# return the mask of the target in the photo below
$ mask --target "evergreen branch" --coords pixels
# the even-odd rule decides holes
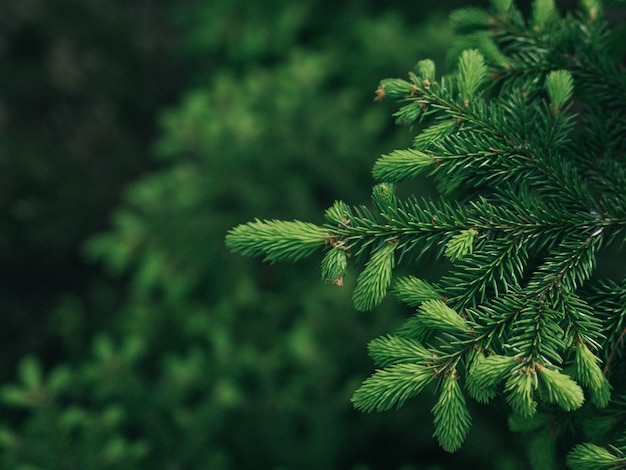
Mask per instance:
[[[257,221],[234,229],[227,238],[230,247],[244,254],[265,255],[267,260],[294,260],[327,246],[322,263],[322,279],[341,286],[349,255],[365,262],[352,297],[356,308],[363,311],[379,304],[388,290],[416,311],[394,334],[371,341],[369,351],[379,369],[356,391],[352,399],[358,410],[379,411],[399,406],[435,381],[439,398],[433,410],[436,437],[445,450],[456,451],[466,436],[471,423],[459,381],[459,369],[467,372],[466,391],[481,404],[493,400],[501,386],[514,415],[512,428],[535,432],[529,447],[554,461],[556,436],[568,427],[556,418],[582,408],[586,391],[592,404],[611,411],[613,418],[625,412],[620,393],[611,399],[612,388],[623,389],[624,357],[626,349],[626,282],[594,281],[598,252],[626,239],[626,116],[626,81],[623,66],[607,58],[608,29],[600,18],[596,0],[585,0],[583,15],[560,17],[552,0],[534,0],[528,22],[509,0],[492,0],[492,10],[466,9],[452,15],[452,21],[467,34],[455,73],[436,81],[433,61],[421,60],[408,80],[384,79],[377,91],[377,99],[388,97],[403,102],[395,116],[398,123],[421,126],[411,149],[396,150],[378,159],[371,172],[379,182],[372,190],[373,209],[337,202],[325,212],[327,224],[321,227],[300,222]],[[409,275],[392,282],[396,263],[421,259],[427,254],[452,265],[435,285]],[[606,463],[622,465],[623,448],[610,450],[582,443],[567,456],[573,468],[603,468]],[[419,176],[432,177],[444,197],[430,200],[396,197],[394,184]]]
[[[603,358],[605,363],[604,372],[606,376],[611,376],[612,367],[621,362],[626,348],[626,279],[618,283],[612,280],[604,279],[594,283],[587,289],[586,294],[589,302],[595,306],[597,314],[604,328],[602,332],[606,338]]]
[[[567,465],[574,470],[612,470],[626,466],[626,456],[620,451],[613,449],[613,453],[604,448],[591,443],[583,443],[575,446],[567,456]]]
[[[506,400],[512,408],[514,412],[525,418],[531,417],[536,413],[537,403],[534,397],[535,391],[538,386],[538,382],[536,372],[533,366],[524,365],[516,367],[511,373],[505,384]]]
[[[434,435],[438,440],[443,449],[449,452],[454,452],[460,448],[471,426],[471,420],[462,391],[458,382],[456,371],[452,371],[441,381],[441,390],[439,398],[432,410],[434,417]]]
[[[377,160],[372,171],[374,177],[379,180],[391,182],[397,182],[417,176],[432,166],[434,162],[434,158],[418,150],[407,149],[405,150],[397,150]]]
[[[559,70],[557,71],[553,71],[547,75],[545,84],[548,95],[550,99],[553,114],[559,115],[561,109],[573,94],[574,84],[571,74],[564,70]]]
[[[451,137],[458,129],[458,123],[449,116],[443,115],[438,117],[438,122],[435,123],[424,129],[414,138],[413,145],[413,149],[417,151],[424,152],[437,148],[438,143],[442,142],[446,139]],[[386,179],[383,175],[378,176],[374,175],[379,179]]]
[[[568,323],[568,328],[572,330],[574,344],[582,344],[595,350],[602,350],[601,344],[605,338],[603,330],[604,326],[594,309],[576,293],[558,290],[554,298],[556,307],[562,310],[565,318]]]
[[[394,253],[396,246],[396,242],[392,240],[388,242],[384,242],[374,251],[357,280],[357,284],[353,294],[353,302],[356,309],[364,311],[371,309],[380,303],[384,297],[391,283],[392,277],[392,272],[395,264]]]
[[[321,275],[323,280],[334,285],[341,286],[343,285],[343,280],[347,267],[347,254],[341,243],[337,243],[334,247],[327,251],[321,263]]]
[[[475,334],[474,341],[482,346],[483,350],[494,351],[499,354],[503,354],[508,348],[508,342],[509,332],[513,324],[515,324],[524,306],[524,300],[520,287],[512,289],[509,293],[493,298],[488,302],[466,309],[466,314],[472,319],[475,324],[474,330]]]
[[[400,407],[408,399],[416,395],[435,378],[434,372],[425,365],[417,363],[401,363],[382,369],[377,370],[373,375],[364,381],[362,385],[354,394],[351,400],[357,409],[368,412],[389,410],[394,407]]]
[[[553,308],[549,303],[535,298],[527,299],[519,314],[513,327],[509,342],[510,347],[523,359],[524,363],[531,364],[538,362],[544,364],[552,364],[559,365],[563,363],[562,355],[564,331],[562,324],[562,312]]]
[[[265,256],[264,261],[296,261],[313,253],[330,241],[331,237],[324,228],[313,224],[299,221],[288,222],[275,220],[263,221],[256,219],[255,221],[240,225],[229,231],[226,238],[226,243],[229,248],[245,256]]]
[[[614,215],[626,213],[626,199],[622,189],[626,186],[626,170],[623,166],[623,162],[614,158],[611,154],[617,151],[606,147],[598,146],[594,145],[594,151],[601,155],[607,156],[602,159],[601,166],[596,164],[591,166],[588,159],[583,160],[588,163],[586,167],[589,174],[590,179],[595,185],[604,188],[600,196],[599,205],[603,212]],[[620,151],[626,153],[626,148]],[[602,129],[597,132],[602,133]]]
[[[423,302],[429,300],[442,299],[442,295],[438,291],[437,287],[413,276],[406,276],[396,280],[392,288],[392,292],[397,299],[409,306],[413,307],[417,307]]]
[[[510,374],[517,363],[515,359],[509,356],[505,356],[494,354],[486,357],[481,352],[473,362],[469,370],[466,386],[470,396],[481,403],[487,403],[496,396],[496,387]]]
[[[457,132],[453,132],[449,121],[444,121],[428,128],[427,136],[434,134],[440,138],[418,141],[419,149],[397,151],[378,160],[373,171],[375,178],[386,181],[399,181],[421,174],[430,168],[447,193],[461,183],[450,176],[464,174],[463,182],[474,187],[490,185],[493,180],[500,184],[510,179],[514,182],[530,180],[538,189],[563,192],[574,202],[585,201],[584,207],[592,207],[593,201],[582,180],[574,168],[562,162],[554,162],[558,155],[553,151],[547,158],[538,158],[548,149],[557,149],[568,142],[573,120],[560,110],[571,93],[571,78],[564,70],[548,75],[547,86],[553,102],[551,108],[545,112],[527,105],[530,97],[514,94],[503,102],[492,101],[488,106],[481,100],[461,103],[435,84],[415,78],[410,99],[415,102],[404,107],[408,110],[412,106],[420,110],[428,106],[436,108],[459,123],[465,123]],[[489,172],[480,171],[487,164],[493,170]],[[477,87],[476,79],[472,79],[472,91]],[[461,79],[468,72],[461,71]],[[531,108],[536,115],[529,115]],[[464,87],[460,92],[468,94]]]
[[[529,75],[536,78],[551,71],[564,68],[571,71],[575,79],[586,85],[581,90],[585,96],[601,97],[602,105],[613,108],[623,108],[626,104],[626,84],[623,67],[607,60],[605,51],[607,47],[608,29],[605,22],[600,20],[584,21],[569,17],[543,28],[528,29],[519,19],[519,14],[505,15],[491,14],[487,25],[483,25],[484,30],[489,33],[497,45],[507,53],[506,61],[493,61],[494,78],[511,86],[515,85],[515,78]]]
[[[418,320],[426,328],[438,331],[448,331],[464,333],[468,331],[468,324],[457,312],[450,308],[440,300],[428,300],[423,302],[418,310],[417,316]]]
[[[369,343],[368,348],[370,356],[378,366],[385,367],[396,364],[423,362],[431,354],[423,345],[413,338],[404,338],[397,336],[388,335],[373,340]]]
[[[475,254],[466,257],[457,264],[455,269],[441,279],[441,283],[452,302],[460,308],[484,303],[488,296],[487,290],[490,289],[489,296],[497,296],[509,292],[511,288],[519,285],[528,256],[521,238],[488,241],[481,244],[480,249]]]
[[[558,245],[535,272],[529,281],[527,289],[542,300],[550,293],[562,290],[572,292],[581,287],[583,283],[591,277],[595,266],[596,252],[602,243],[602,226],[590,234],[573,232]]]
[[[541,385],[540,391],[543,395],[548,403],[555,403],[565,411],[572,411],[581,407],[584,401],[584,394],[581,387],[567,375],[554,370],[549,369],[539,364],[536,365]]]
[[[488,12],[481,8],[473,7],[466,7],[453,11],[450,16],[450,21],[451,25],[456,32],[465,36],[471,33],[484,30],[488,28],[490,19]]]
[[[605,368],[605,374],[608,376],[611,365],[615,362],[615,360],[619,353],[624,349],[624,345],[626,340],[626,329],[621,329],[617,337],[614,341],[614,344],[610,351],[607,361],[607,364]]]
[[[607,379],[599,366],[600,361],[589,349],[584,343],[578,343],[575,347],[575,357],[572,378],[578,381],[581,385],[590,389],[591,393],[591,400],[597,407],[602,408],[606,407],[609,403],[611,392],[611,387]]]
[[[464,105],[468,107],[471,101],[486,79],[487,71],[482,55],[476,49],[466,49],[462,54],[459,60],[459,64],[457,78],[459,93]]]
[[[555,5],[552,0],[541,0],[533,2],[532,7],[531,24],[536,30],[543,27],[554,19],[557,13]]]
[[[378,221],[365,208],[352,208],[350,224],[337,228],[327,227],[333,239],[340,241],[346,249],[353,250],[360,256],[376,240],[395,244],[394,250],[400,260],[411,250],[416,257],[436,247],[440,257],[445,254],[445,249],[459,232],[478,233],[483,238],[475,252],[458,261],[455,270],[442,280],[443,291],[460,305],[470,302],[484,302],[489,287],[493,295],[507,292],[512,286],[518,285],[524,274],[528,258],[527,247],[537,250],[549,248],[553,253],[532,277],[528,288],[538,295],[556,287],[571,291],[589,278],[593,269],[595,256],[605,230],[624,225],[624,220],[599,219],[592,214],[563,212],[540,202],[525,200],[523,196],[512,202],[519,211],[509,210],[480,199],[464,207],[443,202],[436,205],[431,202],[401,201]],[[562,240],[569,232],[578,234],[570,240]]]
[[[444,255],[453,262],[457,261],[463,258],[467,255],[473,252],[474,239],[478,233],[475,229],[471,228],[469,229],[461,230],[460,232],[450,238],[446,244],[445,247]]]
[[[594,328],[585,333],[585,327],[575,320],[582,318],[580,314],[568,307],[573,303],[581,309],[582,303],[577,301],[575,296],[568,293],[574,292],[590,276],[593,268],[596,245],[601,243],[600,233],[581,239],[579,235],[560,244],[559,249],[541,265],[532,277],[525,291],[530,297],[528,308],[524,309],[517,328],[520,333],[518,341],[529,344],[524,353],[529,357],[558,364],[563,363],[558,349],[564,349],[568,344],[564,331],[561,325],[563,318],[569,313],[567,319],[579,336],[588,340],[593,344],[597,338],[592,336],[594,329],[597,335],[598,328]],[[593,322],[586,322],[584,326],[593,326]]]

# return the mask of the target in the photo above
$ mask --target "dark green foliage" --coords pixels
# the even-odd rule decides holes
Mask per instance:
[[[0,3],[0,225],[0,309],[1,379],[12,376],[12,367],[25,353],[44,353],[53,360],[57,359],[58,345],[48,324],[49,312],[65,293],[85,294],[95,271],[80,258],[80,246],[85,239],[106,228],[110,210],[119,202],[120,189],[143,169],[151,167],[149,144],[157,131],[152,115],[171,99],[183,81],[178,72],[179,60],[166,52],[173,37],[163,17],[146,3],[129,8],[126,1],[86,2],[72,0],[44,1],[5,0]]]
[[[363,264],[352,299],[360,311],[378,306],[388,290],[417,311],[396,333],[370,343],[370,353],[380,367],[354,394],[353,401],[358,409],[383,411],[401,405],[433,383],[437,399],[433,408],[435,436],[444,449],[456,452],[468,433],[471,421],[463,391],[484,404],[503,396],[517,422],[517,430],[533,431],[528,450],[533,468],[554,468],[566,464],[575,469],[623,467],[624,435],[618,419],[594,435],[584,435],[587,426],[604,416],[621,417],[624,389],[622,358],[624,347],[624,280],[603,279],[600,264],[609,255],[624,257],[621,249],[626,233],[626,179],[623,172],[626,128],[626,70],[608,51],[612,36],[598,1],[583,1],[578,12],[561,15],[551,0],[535,0],[527,19],[507,0],[493,0],[491,10],[465,9],[452,14],[452,23],[462,35],[455,73],[436,79],[432,62],[420,61],[407,79],[382,80],[376,96],[400,101],[402,106],[394,117],[418,131],[413,147],[385,154],[374,165],[373,174],[379,184],[372,193],[373,208],[336,203],[327,213],[334,215],[314,230],[327,234],[327,250],[341,249]],[[292,256],[293,222],[274,221],[240,225],[230,231],[225,241],[232,250],[280,258]],[[392,280],[395,266],[425,261],[427,255],[440,260],[447,271],[433,284],[410,276]],[[441,195],[428,199],[394,194],[420,175],[434,179]],[[326,257],[324,272],[346,272],[343,256],[331,270]],[[562,442],[569,446],[567,457],[560,452]],[[256,229],[263,236],[259,242],[250,234]],[[269,242],[264,235],[270,228],[275,238]]]
[[[1,385],[0,468],[176,469],[316,468],[431,468],[435,462],[455,468],[462,456],[444,456],[428,439],[430,429],[416,434],[408,416],[364,416],[353,410],[349,396],[370,365],[361,344],[401,321],[401,312],[383,304],[374,318],[351,310],[350,290],[332,291],[306,277],[306,261],[290,270],[249,263],[226,251],[222,242],[227,228],[258,213],[295,218],[322,212],[339,192],[350,202],[368,197],[363,182],[372,178],[364,160],[409,142],[409,133],[388,123],[389,103],[372,104],[372,91],[383,72],[402,71],[415,55],[434,54],[440,63],[451,33],[437,11],[412,11],[394,9],[393,2],[250,2],[226,0],[140,3],[174,31],[171,37],[138,13],[142,27],[135,30],[130,13],[144,9],[125,3],[118,13],[131,24],[119,20],[112,2],[67,2],[13,2],[24,14],[51,18],[50,45],[67,30],[72,44],[90,46],[93,32],[95,57],[114,61],[118,50],[124,67],[98,68],[83,84],[99,92],[106,83],[123,95],[105,99],[103,122],[119,123],[119,133],[111,132],[115,146],[84,153],[97,180],[66,173],[77,189],[63,192],[64,215],[86,233],[111,221],[111,229],[84,242],[79,234],[63,239],[64,230],[23,230],[44,246],[20,272],[28,280],[50,264],[59,280],[73,287],[55,309],[50,298],[36,314],[47,319],[34,329],[22,314],[50,288],[46,283],[26,282],[20,306],[3,312],[3,318],[50,342],[46,349],[24,342],[3,365],[15,377]],[[341,241],[316,224],[293,223],[299,230],[289,259],[311,252],[296,241],[328,250],[322,276],[327,283],[340,285],[353,258]],[[55,262],[57,232],[64,246],[102,264],[115,278],[113,282],[92,266],[81,282],[90,286],[87,291],[58,275],[67,273],[67,264]],[[36,119],[25,132],[12,135],[36,147],[32,159],[49,165],[54,141],[65,143],[66,134],[48,134],[51,140],[33,138]],[[145,173],[119,195],[124,172],[98,172],[115,159]],[[150,92],[160,86],[175,88],[181,95],[155,118],[153,108],[163,106]],[[85,188],[103,189],[108,199],[123,200],[111,219]],[[127,53],[130,46],[151,46],[164,71]],[[372,193],[381,209],[394,202],[393,185],[381,184]],[[337,204],[324,215],[333,226],[348,222],[346,205]],[[109,127],[77,118],[69,123],[95,124],[95,134],[79,134],[88,143]],[[264,248],[280,256],[287,245],[273,246],[271,223]],[[90,9],[105,12],[95,21],[74,22]],[[382,264],[389,262],[392,241],[379,243]],[[5,161],[18,166],[28,155],[21,149]],[[485,445],[507,448],[502,436],[495,434]],[[191,86],[179,92],[179,71]],[[62,105],[80,102],[72,95],[58,100]],[[62,222],[55,211],[42,212],[54,222]],[[157,157],[148,164],[140,164],[145,152]],[[153,142],[153,121],[160,127],[160,137]],[[395,455],[381,456],[392,441]],[[19,187],[14,169],[6,176]],[[478,449],[470,453],[481,462],[485,460]],[[54,170],[63,175],[69,160]],[[5,253],[21,257],[22,247]],[[89,112],[102,109],[88,101]],[[13,295],[12,282],[2,286]],[[34,353],[22,359],[22,350]]]

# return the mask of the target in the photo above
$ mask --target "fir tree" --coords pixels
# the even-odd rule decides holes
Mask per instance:
[[[451,53],[459,57],[455,73],[437,79],[433,61],[420,60],[407,79],[383,79],[375,98],[399,100],[396,121],[417,131],[412,147],[381,156],[373,167],[372,205],[352,207],[338,200],[326,212],[324,226],[300,221],[257,220],[231,229],[225,242],[234,251],[271,261],[294,261],[322,250],[322,280],[341,286],[350,261],[362,262],[352,299],[357,310],[373,310],[389,292],[416,312],[396,331],[369,343],[369,351],[378,368],[353,395],[354,407],[364,411],[383,411],[399,406],[431,385],[437,396],[433,409],[434,435],[444,449],[453,452],[461,446],[472,425],[466,402],[470,398],[484,405],[501,398],[509,405],[511,430],[533,433],[528,452],[534,468],[555,468],[565,463],[572,469],[626,468],[626,386],[622,362],[626,332],[626,280],[601,277],[598,262],[620,251],[626,236],[626,74],[614,52],[615,40],[598,0],[583,0],[578,12],[561,15],[551,0],[534,0],[528,19],[508,0],[492,0],[490,9],[467,8],[453,13],[450,18],[463,40]],[[429,256],[447,262],[447,272],[433,283],[412,275],[394,276],[396,264],[414,265]],[[439,194],[431,199],[395,196],[396,185],[419,176],[433,178]],[[556,443],[575,440],[563,459]]]

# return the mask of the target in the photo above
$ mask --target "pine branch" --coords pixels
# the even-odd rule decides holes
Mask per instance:
[[[567,461],[568,466],[575,470],[612,470],[618,468],[624,468],[626,465],[626,457],[623,452],[614,449],[613,452],[599,446],[589,443],[576,445],[573,450],[568,454]]]
[[[604,372],[607,376],[611,376],[613,367],[618,367],[624,357],[626,349],[626,279],[619,283],[608,279],[604,279],[590,285],[585,293],[590,303],[596,306],[599,318],[604,327],[602,332],[606,338],[606,346],[603,350],[604,368]]]
[[[442,382],[440,395],[438,401],[433,407],[434,423],[435,430],[434,435],[438,440],[443,449],[449,452],[454,452],[460,448],[471,426],[471,420],[462,391],[458,382],[458,378],[454,372],[449,374]]]
[[[404,338],[397,336],[386,336],[372,340],[368,346],[369,354],[378,366],[385,367],[396,364],[421,362],[431,354],[423,345],[413,338]]]
[[[415,396],[434,379],[435,375],[428,367],[417,363],[401,363],[379,370],[369,378],[365,380],[361,387],[353,394],[352,401],[356,408],[366,412],[390,410],[394,407],[400,407],[406,400]]]
[[[381,411],[400,406],[432,383],[439,396],[433,411],[435,435],[444,449],[454,452],[463,442],[471,424],[462,389],[478,402],[487,403],[502,393],[513,412],[511,428],[534,433],[529,450],[552,455],[549,459],[531,459],[536,466],[552,465],[556,458],[555,438],[581,423],[573,418],[570,425],[558,419],[584,407],[580,420],[602,408],[612,417],[626,417],[624,359],[626,348],[626,281],[595,280],[599,253],[626,241],[626,97],[626,72],[605,50],[610,34],[597,0],[584,0],[580,13],[561,18],[552,0],[534,0],[528,20],[507,0],[493,0],[490,11],[470,7],[452,14],[451,21],[465,35],[456,72],[437,80],[433,61],[420,60],[408,79],[386,79],[378,86],[376,99],[395,99],[401,103],[395,121],[419,129],[412,148],[392,151],[377,160],[371,173],[378,182],[373,188],[371,205],[350,206],[338,200],[326,213],[323,227],[303,222],[257,221],[234,228],[227,236],[227,246],[243,254],[291,262],[323,249],[322,279],[338,286],[349,273],[348,258],[363,266],[352,297],[358,310],[374,309],[390,290],[397,299],[416,310],[395,333],[370,342],[369,352],[379,368],[352,396],[356,408],[366,411]],[[566,460],[572,468],[603,468],[624,463],[625,446],[606,449],[587,442],[574,447]],[[445,262],[448,271],[433,284],[413,276],[393,277],[397,264],[419,262],[426,258]],[[397,197],[394,186],[422,175],[436,181],[442,197],[426,199]],[[600,429],[613,428],[603,420]]]
[[[231,230],[228,234],[226,240],[227,246],[233,250],[247,256],[265,256],[264,261],[276,261],[280,260],[291,261],[296,261],[313,253],[326,243],[329,243],[331,238],[323,228],[309,223],[297,221],[287,222],[274,220],[270,221],[257,221],[241,225]]]

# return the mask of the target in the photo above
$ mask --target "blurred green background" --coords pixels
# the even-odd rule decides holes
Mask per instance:
[[[354,275],[348,275],[344,289],[321,283],[318,257],[293,265],[270,265],[228,253],[223,244],[227,229],[256,217],[322,221],[322,213],[336,198],[355,204],[369,200],[371,164],[380,154],[411,145],[411,130],[393,125],[394,104],[372,102],[379,79],[405,75],[420,58],[433,58],[442,73],[449,69],[444,56],[453,36],[446,22],[450,10],[471,3],[463,0],[392,1],[348,0],[323,1],[163,0],[2,0],[0,10],[0,469],[277,469],[452,469],[462,467],[510,470],[526,468],[498,410],[477,413],[469,440],[457,455],[444,454],[432,438],[431,401],[419,399],[396,412],[367,416],[352,409],[349,396],[374,369],[366,350],[367,341],[391,331],[410,313],[388,300],[374,312],[356,313],[350,304]]]

